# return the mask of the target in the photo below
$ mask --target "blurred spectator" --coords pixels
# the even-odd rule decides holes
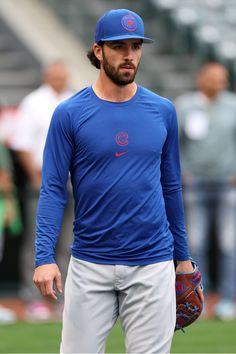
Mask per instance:
[[[41,180],[41,174],[43,150],[50,121],[54,110],[59,103],[73,94],[68,88],[69,73],[66,64],[62,61],[56,61],[48,65],[43,72],[42,85],[37,89],[25,97],[19,107],[14,136],[12,140],[11,148],[15,151],[17,158],[29,179],[24,192],[25,231],[20,257],[21,276],[22,280],[20,288],[20,295],[26,304],[25,319],[31,321],[49,320],[54,316],[49,305],[39,298],[39,294],[32,281],[33,270],[35,227],[35,217]],[[61,265],[63,279],[65,279],[65,274],[69,258],[70,250],[70,245],[72,238],[72,229],[73,205],[71,194],[71,190],[69,190],[69,199],[65,214],[62,231],[66,236],[60,238],[57,251],[59,264]]]
[[[5,228],[11,226],[14,221],[16,217],[16,212],[14,196],[14,188],[11,174],[12,170],[11,158],[9,153],[6,147],[0,141],[0,263],[3,257],[4,235]],[[0,304],[0,324],[4,324],[13,323],[17,320],[15,313],[11,310],[4,307]]]
[[[178,112],[180,132],[180,145],[187,225],[189,235],[191,252],[194,259],[198,262],[203,274],[206,291],[209,292],[209,266],[208,255],[211,232],[211,225],[215,226],[214,248],[218,244],[219,251],[217,255],[218,280],[220,300],[215,308],[215,315],[220,318],[225,319],[235,318],[234,294],[236,245],[236,163],[235,157],[236,149],[236,94],[226,91],[228,80],[228,74],[226,68],[219,63],[209,62],[202,66],[197,76],[198,91],[184,94],[176,99],[176,107]]]

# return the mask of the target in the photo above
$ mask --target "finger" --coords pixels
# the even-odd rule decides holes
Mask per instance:
[[[55,284],[56,290],[60,293],[62,293],[62,286],[61,275],[59,272],[57,276],[56,274],[55,280]]]
[[[35,285],[38,289],[40,291],[41,295],[44,295],[45,293],[45,288],[44,283],[38,281],[34,279],[33,280]]]
[[[54,300],[57,300],[57,298],[53,289],[50,283],[51,282],[39,282],[41,283],[36,283],[36,285],[40,292],[44,297],[48,297]]]
[[[48,297],[52,300],[57,300],[58,298],[55,291],[53,289],[52,293],[51,293],[48,295],[46,296]]]
[[[45,296],[46,294],[46,290],[45,285],[42,281],[42,283],[36,283],[36,285],[42,295]]]
[[[197,289],[196,289],[201,301],[204,302],[204,296],[200,285]]]
[[[44,296],[44,286],[37,284],[36,285],[42,296],[43,294]]]
[[[48,297],[53,300],[57,300],[56,292],[54,291],[53,286],[53,281],[48,281],[45,285],[45,295]]]

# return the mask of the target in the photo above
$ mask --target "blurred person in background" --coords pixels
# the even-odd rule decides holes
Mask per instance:
[[[235,280],[236,234],[236,162],[235,158],[236,148],[236,95],[226,90],[228,83],[228,74],[226,68],[219,63],[210,62],[202,65],[197,76],[198,91],[185,94],[175,100],[179,121],[180,145],[187,225],[190,242],[190,248],[193,258],[198,262],[203,275],[203,279],[207,293],[209,289],[209,265],[208,256],[211,234],[211,226],[215,224],[215,233],[219,250],[217,254],[218,289],[220,300],[215,308],[215,315],[222,319],[231,319],[236,317],[234,304],[235,288],[234,284]]]
[[[43,70],[42,85],[37,89],[25,97],[19,107],[17,115],[17,121],[11,145],[21,166],[28,177],[28,181],[26,184],[24,199],[25,227],[23,241],[20,258],[21,276],[20,295],[26,305],[25,320],[34,321],[41,321],[49,320],[55,317],[56,312],[61,313],[63,300],[61,298],[61,303],[57,308],[52,310],[51,306],[40,298],[39,295],[32,282],[32,277],[34,266],[34,261],[35,217],[39,192],[41,183],[41,172],[42,166],[43,150],[49,125],[53,111],[59,103],[73,94],[68,88],[69,78],[69,73],[67,65],[63,61],[59,60],[47,65]],[[65,235],[60,240],[58,244],[57,251],[59,262],[62,268],[63,280],[65,277],[70,251],[70,245],[72,238],[72,227],[73,203],[71,193],[69,189],[69,199],[67,207],[62,231]]]
[[[13,224],[16,214],[15,203],[14,196],[14,186],[12,176],[12,163],[10,154],[8,150],[0,140],[0,263],[3,257],[5,229]],[[0,324],[5,324],[12,323],[16,322],[17,318],[13,311],[5,307],[0,304]]]

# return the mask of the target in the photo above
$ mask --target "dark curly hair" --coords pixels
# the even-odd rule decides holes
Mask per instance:
[[[94,52],[92,47],[89,51],[88,49],[87,56],[88,58],[93,66],[94,66],[98,69],[100,69],[101,65],[100,67],[100,62],[97,58],[94,53]],[[101,46],[102,47],[104,43],[102,42],[98,44]]]

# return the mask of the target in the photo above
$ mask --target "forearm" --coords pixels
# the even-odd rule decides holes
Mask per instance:
[[[25,171],[31,182],[37,189],[39,189],[41,182],[41,171],[37,170],[34,166],[34,164],[32,156],[30,152],[26,151],[17,151],[17,156],[19,161],[21,165]]]
[[[190,259],[190,257],[186,232],[184,218],[184,213],[182,195],[182,190],[177,190],[171,193],[164,196],[167,216],[169,223],[170,230],[172,233],[174,240],[174,259],[177,261],[186,261]]]
[[[49,190],[46,192],[43,184],[40,194],[36,218],[36,254],[35,265],[38,266],[45,264],[49,264],[56,263],[55,254],[55,250],[58,237],[60,232],[63,216],[64,210],[66,203],[66,195],[63,196],[57,195],[57,199],[53,192]]]

